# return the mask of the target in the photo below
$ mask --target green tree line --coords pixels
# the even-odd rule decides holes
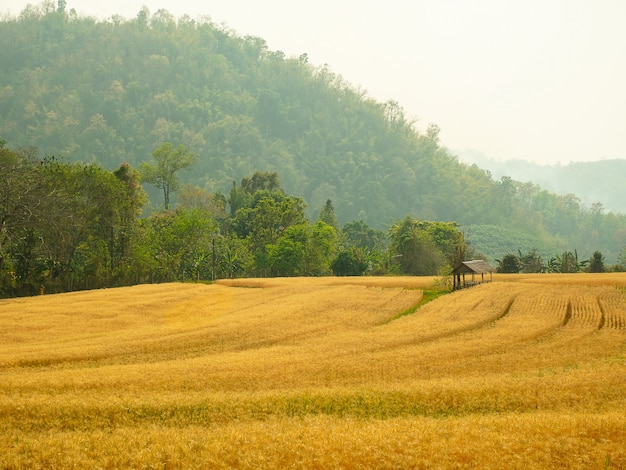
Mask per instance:
[[[0,263],[0,294],[4,296],[31,295],[40,291],[58,292],[142,283],[194,280],[200,281],[247,276],[304,276],[385,274],[389,273],[426,275],[449,271],[466,246],[456,223],[426,222],[407,217],[384,231],[373,229],[360,219],[339,227],[332,201],[328,199],[316,219],[307,218],[303,198],[287,194],[275,172],[257,172],[232,185],[229,196],[189,185],[178,188],[176,181],[177,171],[194,159],[184,149],[165,142],[153,152],[155,163],[143,165],[149,172],[143,176],[126,162],[112,172],[97,165],[63,161],[53,157],[40,158],[23,151],[11,151],[0,141]],[[148,200],[141,181],[162,187],[166,175],[170,185],[169,191],[178,192],[177,205],[142,216],[142,209]]]

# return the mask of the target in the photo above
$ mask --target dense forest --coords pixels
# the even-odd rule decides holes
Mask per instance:
[[[328,199],[316,220],[306,219],[304,200],[284,192],[276,172],[257,172],[234,185],[227,196],[188,185],[180,189],[177,208],[155,212],[145,218],[140,216],[147,197],[140,183],[142,175],[125,162],[112,173],[96,164],[62,162],[53,157],[38,158],[24,151],[9,150],[0,140],[0,187],[3,196],[0,201],[0,296],[33,294],[39,291],[56,292],[140,283],[180,280],[209,280],[242,276],[294,276],[349,275],[401,273],[419,275],[443,273],[461,259],[468,249],[457,224],[448,222],[425,222],[408,217],[392,225],[388,233],[372,229],[362,221],[347,223],[340,230],[332,202]],[[153,153],[155,164],[145,163],[142,169],[166,194],[178,188],[177,172],[193,163],[196,156],[185,147],[164,142]]]
[[[304,244],[322,214],[331,207],[337,223],[326,223],[341,240],[334,255],[346,247],[344,228],[372,232],[385,240],[376,250],[388,261],[393,258],[393,235],[402,222],[435,239],[429,224],[453,224],[474,253],[481,253],[492,261],[511,253],[537,253],[547,260],[558,254],[574,252],[586,260],[599,250],[608,263],[617,263],[626,245],[626,216],[606,211],[600,203],[588,207],[577,197],[574,184],[567,194],[554,194],[533,183],[523,183],[506,176],[496,179],[476,165],[463,164],[440,143],[438,126],[431,124],[421,133],[397,102],[378,103],[328,69],[310,64],[305,53],[298,57],[286,57],[282,52],[269,50],[263,39],[239,34],[206,18],[174,17],[164,9],[151,14],[145,7],[132,19],[113,17],[104,21],[78,16],[64,1],[29,5],[18,17],[5,17],[0,23],[0,131],[8,161],[48,168],[52,165],[72,174],[105,174],[123,192],[117,172],[129,171],[148,193],[150,204],[128,201],[129,211],[119,220],[135,215],[143,225],[179,215],[200,204],[213,225],[211,243],[232,243],[231,252],[245,242],[247,255],[237,254],[238,274],[287,274],[289,269],[270,263],[268,246],[278,244],[286,225],[266,243],[248,230],[257,204],[292,205],[295,218],[288,226],[307,226],[305,233],[290,232],[291,242]],[[149,172],[158,151],[166,142],[175,150],[182,145],[195,157],[175,174],[179,180],[164,199],[162,183]],[[277,175],[267,199],[243,188],[256,175]],[[314,269],[297,268],[288,274],[329,273],[331,258]],[[113,247],[127,243],[123,237],[107,246],[110,267],[119,265]],[[3,249],[16,244],[17,234],[8,239],[8,225],[2,225]],[[408,258],[397,257],[398,269],[411,272]],[[450,256],[443,247],[436,256]],[[79,211],[84,218],[89,211],[86,206]],[[380,261],[368,264],[384,267]],[[227,270],[219,275],[235,275]]]

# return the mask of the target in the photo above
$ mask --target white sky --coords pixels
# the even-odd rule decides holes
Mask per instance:
[[[287,0],[67,0],[67,9],[75,8],[78,13],[103,19],[115,14],[132,19],[145,4],[152,14],[162,7],[177,17],[187,14],[194,18],[207,14],[216,23],[225,23],[241,36],[252,35],[265,39],[270,50],[282,50],[288,57],[307,53],[313,65],[328,65],[331,70],[378,101],[396,100],[403,108],[407,117],[417,119],[417,128],[423,131],[430,122],[440,125],[442,143],[453,151],[467,148],[477,150],[496,160],[520,159],[543,163],[562,163],[618,158],[626,159],[626,0],[320,0],[305,2]],[[0,11],[18,15],[29,2],[38,5],[39,1],[1,0]]]

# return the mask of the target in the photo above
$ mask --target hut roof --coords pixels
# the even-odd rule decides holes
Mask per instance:
[[[468,261],[464,261],[458,264],[453,270],[453,274],[466,273],[475,273],[477,274],[492,273],[496,271],[490,264],[483,260],[472,260]]]

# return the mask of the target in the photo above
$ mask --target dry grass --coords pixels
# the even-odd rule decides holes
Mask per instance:
[[[622,288],[626,288],[626,273],[561,273],[539,274],[493,274],[493,281],[505,282],[509,281],[514,282],[524,282],[548,285],[573,285],[596,286],[608,286]]]
[[[78,466],[84,468],[230,468],[457,468],[461,466],[484,468],[626,468],[626,417],[626,294],[613,286],[626,286],[626,275],[590,275],[570,276],[494,276],[494,282],[444,296],[399,319],[396,315],[417,305],[435,278],[349,278],[233,280],[211,285],[175,284],[153,285],[0,301],[0,468],[42,468]]]

